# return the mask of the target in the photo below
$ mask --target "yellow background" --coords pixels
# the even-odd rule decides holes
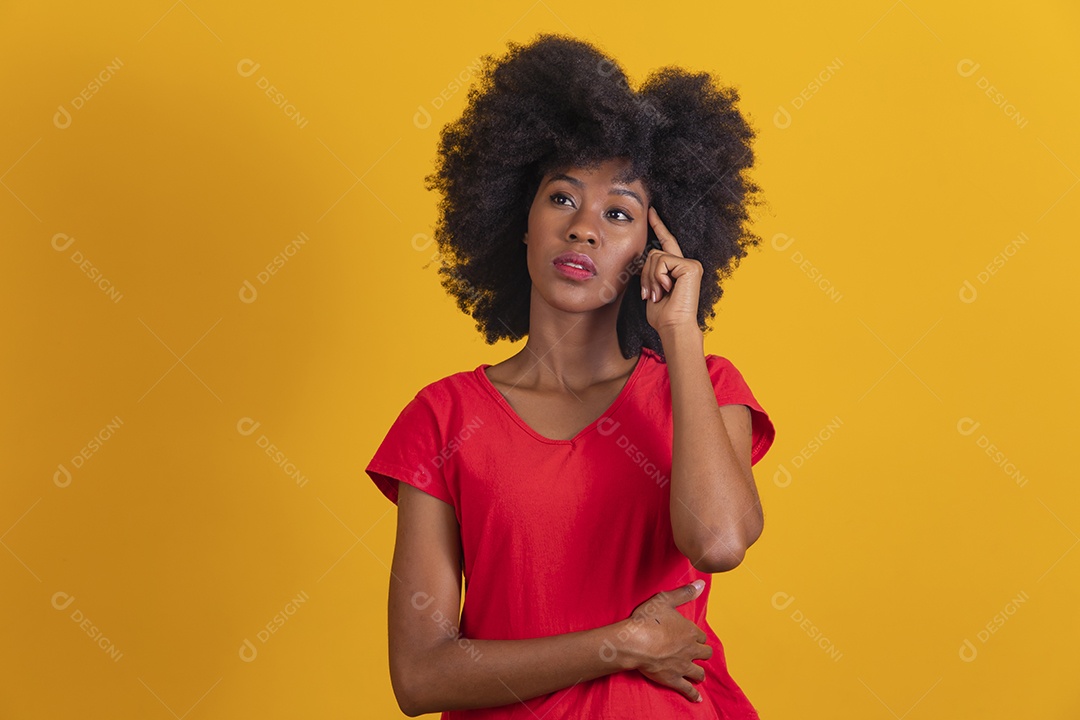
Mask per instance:
[[[766,531],[737,570],[716,576],[709,618],[725,645],[732,674],[765,718],[1080,718],[1076,649],[1080,634],[1080,507],[1075,473],[1078,172],[1078,9],[1062,1],[993,6],[895,1],[776,5],[534,2],[225,4],[164,2],[5,3],[0,11],[4,129],[0,143],[0,215],[3,238],[3,456],[7,464],[0,505],[3,661],[0,717],[23,718],[399,717],[387,674],[386,599],[396,513],[362,471],[395,415],[424,383],[516,353],[517,345],[488,346],[439,286],[429,238],[437,199],[422,188],[441,125],[457,116],[478,57],[551,30],[591,39],[621,62],[635,82],[665,63],[712,71],[741,90],[742,108],[758,131],[756,178],[768,199],[754,226],[765,241],[731,278],[705,349],[735,361],[777,426],[777,443],[755,470],[766,513]],[[84,617],[115,647],[115,659],[77,622]],[[120,300],[96,284],[89,271],[106,278]],[[264,90],[288,99],[293,119]]]

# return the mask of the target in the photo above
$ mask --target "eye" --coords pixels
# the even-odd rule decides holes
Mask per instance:
[[[624,211],[620,209],[613,209],[608,212],[623,216],[620,218],[615,219],[624,219],[632,221],[634,219]]]
[[[572,199],[568,196],[560,192],[558,192],[551,195],[550,199],[557,204],[565,204],[560,202],[560,200],[567,200],[571,206],[572,204]]]

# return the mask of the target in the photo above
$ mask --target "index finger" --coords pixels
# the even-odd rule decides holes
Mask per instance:
[[[661,244],[664,251],[679,257],[684,257],[678,244],[675,238],[660,219],[657,211],[654,206],[649,206],[649,220]]]

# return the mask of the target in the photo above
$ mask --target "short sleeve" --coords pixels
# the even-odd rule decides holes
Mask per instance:
[[[399,482],[403,481],[453,506],[454,501],[447,484],[444,471],[444,457],[440,450],[443,446],[441,440],[442,434],[438,419],[432,407],[421,394],[417,394],[404,408],[389,429],[365,470],[381,492],[396,505],[398,501]]]
[[[751,453],[751,465],[755,464],[765,455],[775,439],[775,430],[772,422],[767,413],[757,401],[739,370],[728,359],[710,353],[707,357],[707,365],[719,405],[742,404],[748,406],[751,412],[752,430]]]

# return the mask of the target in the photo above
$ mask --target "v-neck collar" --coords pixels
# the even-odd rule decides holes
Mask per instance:
[[[570,439],[554,439],[543,436],[525,422],[483,371],[492,365],[484,363],[478,366],[473,372],[478,381],[517,424],[527,433],[540,442],[559,445],[573,445],[598,426],[600,421],[613,413],[622,403],[631,391],[635,383],[644,370],[647,361],[659,357],[655,351],[643,346],[633,369],[616,398],[601,414]],[[646,353],[652,357],[647,358]]]

